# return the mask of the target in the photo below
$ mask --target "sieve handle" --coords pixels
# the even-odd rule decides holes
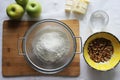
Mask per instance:
[[[82,50],[82,37],[78,36],[75,36],[76,40],[77,38],[81,40],[79,40],[80,44],[80,52],[76,52],[76,53],[80,53],[80,55],[83,51]]]
[[[24,39],[24,37],[19,37],[17,43],[18,54],[20,55],[24,55],[23,51],[21,50],[21,46],[22,42]]]

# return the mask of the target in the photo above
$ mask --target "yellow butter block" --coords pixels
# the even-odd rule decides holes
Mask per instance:
[[[73,0],[66,0],[66,5],[71,5],[72,7],[73,4]]]
[[[87,10],[88,4],[83,0],[74,0],[73,7],[72,11],[75,12],[85,14]]]
[[[88,4],[89,4],[89,0],[83,0]]]
[[[65,11],[70,12],[72,7],[71,5],[67,5],[66,3],[65,7]]]
[[[85,14],[87,10],[89,2],[88,0],[66,0],[65,9],[67,11],[73,11],[73,12]]]
[[[73,0],[66,0],[65,9],[65,11],[70,12],[72,9],[73,4]]]

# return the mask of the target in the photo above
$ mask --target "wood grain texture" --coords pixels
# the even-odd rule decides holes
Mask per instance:
[[[37,21],[14,21],[6,20],[8,21],[4,21],[3,26],[3,43],[2,52],[3,50],[2,55],[2,72],[3,76],[29,76],[46,75],[41,73],[40,73],[31,68],[24,58],[23,56],[18,55],[17,44],[17,42],[18,38],[24,36],[25,32],[29,29],[29,27],[35,23]],[[71,64],[62,71],[58,73],[53,75],[54,76],[79,76],[80,74],[80,55],[78,54],[76,54]],[[79,36],[79,21],[77,20],[61,20],[65,23],[72,29],[75,35],[75,36]],[[77,38],[77,51],[79,51],[79,41]]]

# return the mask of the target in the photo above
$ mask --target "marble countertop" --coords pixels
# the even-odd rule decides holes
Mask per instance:
[[[109,22],[107,26],[105,27],[104,31],[105,31],[109,32],[113,34],[120,40],[120,7],[119,9],[120,4],[120,0],[90,0],[90,2],[87,13],[84,15],[80,15],[72,13],[69,14],[64,11],[65,4],[65,0],[37,0],[42,4],[42,8],[43,10],[41,15],[42,16],[37,19],[34,19],[34,20],[38,20],[42,19],[51,18],[60,20],[69,19],[75,19],[79,20],[80,24],[80,36],[82,37],[83,43],[84,43],[87,38],[92,34],[93,34],[89,25],[89,20],[90,16],[94,11],[99,10],[103,10],[107,12],[109,16]],[[0,80],[49,80],[47,79],[52,80],[119,80],[120,78],[120,64],[118,64],[116,68],[106,72],[103,72],[97,71],[88,66],[85,61],[83,57],[83,54],[80,54],[80,68],[81,66],[80,76],[76,77],[67,77],[43,76],[39,76],[15,77],[7,77],[7,78],[2,76],[2,31],[3,27],[2,25],[4,20],[8,20],[9,19],[7,15],[6,14],[6,7],[10,4],[16,2],[13,0],[1,0],[0,3],[0,37]],[[28,15],[25,13],[22,19],[23,20],[33,20],[33,19],[30,19]]]

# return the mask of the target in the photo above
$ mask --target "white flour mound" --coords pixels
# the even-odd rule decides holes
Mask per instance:
[[[58,31],[49,31],[47,32],[46,32],[41,35],[37,38],[36,39],[33,45],[34,50],[33,48],[33,50],[36,56],[41,59],[42,57],[43,60],[53,62],[59,59],[63,56],[67,54],[68,53],[70,48],[70,44],[68,40],[66,35],[65,34],[65,33]]]

